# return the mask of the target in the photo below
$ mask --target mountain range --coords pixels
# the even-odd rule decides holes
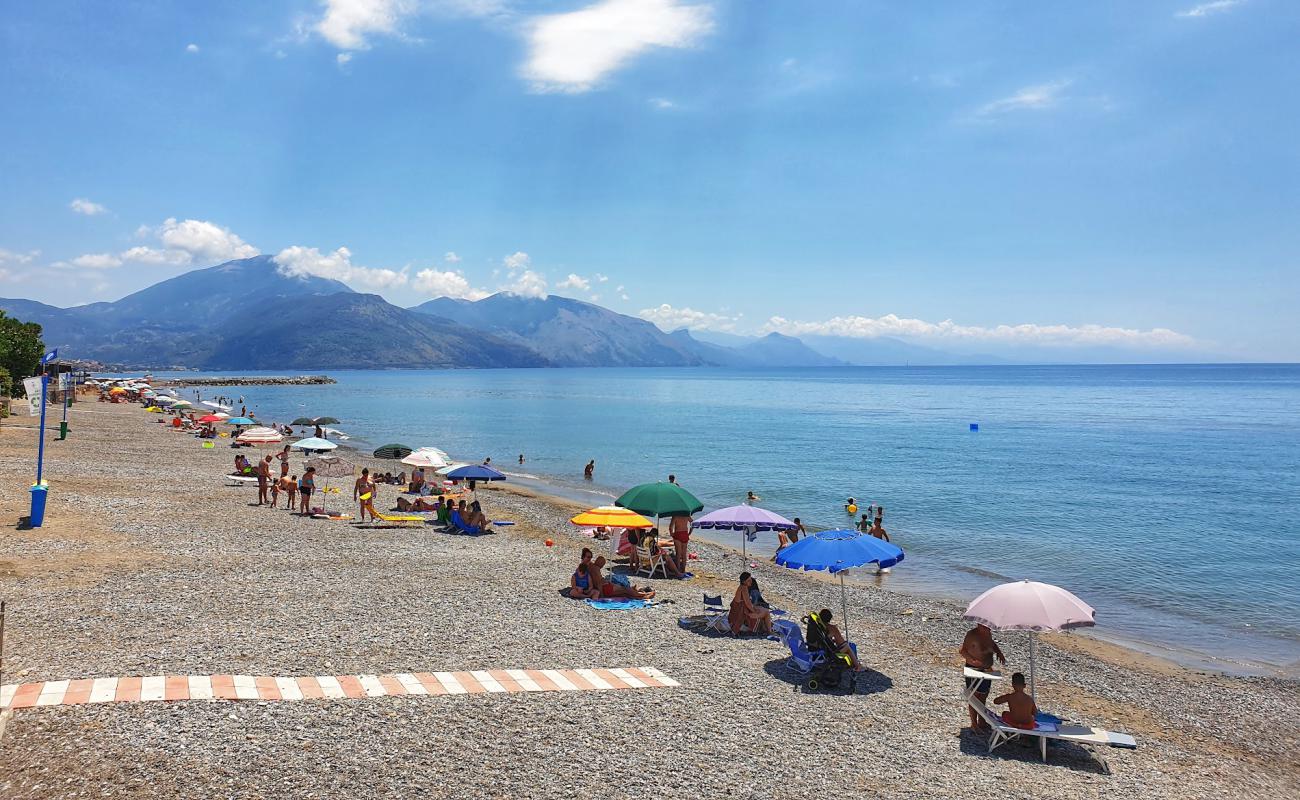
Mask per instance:
[[[17,318],[42,324],[47,346],[76,358],[138,368],[265,369],[568,367],[638,366],[829,367],[868,363],[960,363],[961,358],[891,339],[796,338],[777,333],[756,337],[678,330],[668,334],[644,319],[623,315],[594,304],[555,295],[539,298],[500,293],[475,301],[440,297],[408,309],[393,305],[377,295],[358,293],[337,280],[286,273],[270,256],[256,256],[181,274],[116,301],[61,308],[29,300],[0,298],[0,309]]]

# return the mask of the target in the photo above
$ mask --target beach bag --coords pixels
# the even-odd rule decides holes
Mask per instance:
[[[611,582],[630,589],[632,585],[629,578],[625,575],[618,573],[611,573],[609,576]]]

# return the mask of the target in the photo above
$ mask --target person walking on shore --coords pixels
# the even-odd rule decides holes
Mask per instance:
[[[377,519],[373,503],[377,488],[375,483],[372,479],[368,468],[363,468],[360,476],[354,484],[354,501],[359,501],[359,517],[361,522],[365,523],[367,511],[373,521]]]
[[[981,623],[966,633],[959,652],[965,662],[965,666],[983,672],[989,672],[993,667],[995,657],[1005,665],[1006,658],[992,637],[990,627]],[[991,679],[965,678],[965,685],[968,690],[974,689],[973,696],[985,704],[991,687]],[[972,730],[982,730],[987,728],[974,709],[968,705],[968,711]]]
[[[693,518],[688,514],[679,514],[671,517],[669,525],[670,535],[674,544],[675,560],[681,572],[685,574],[688,557],[688,546]]]
[[[271,476],[271,467],[272,455],[267,455],[259,464],[257,470],[257,478],[258,482],[259,496],[257,505],[260,506],[269,502],[268,492]]]

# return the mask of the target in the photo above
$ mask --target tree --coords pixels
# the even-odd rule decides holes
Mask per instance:
[[[14,383],[37,374],[44,351],[44,344],[41,337],[42,329],[39,324],[23,322],[8,316],[0,310],[0,368],[7,372]]]

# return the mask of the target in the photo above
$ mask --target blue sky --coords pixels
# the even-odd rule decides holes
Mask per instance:
[[[661,323],[736,331],[892,335],[953,350],[992,352],[1005,345],[1069,348],[1092,345],[1270,360],[1300,360],[1300,92],[1300,6],[1278,0],[1051,3],[795,2],[791,0],[556,0],[332,0],[281,3],[75,2],[11,4],[0,24],[0,293],[67,305],[117,297],[189,269],[256,252],[276,254],[284,270],[329,275],[407,306],[444,293],[473,297],[500,289],[581,297]]]

